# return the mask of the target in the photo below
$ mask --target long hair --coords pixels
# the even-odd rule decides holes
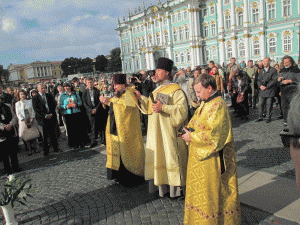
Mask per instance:
[[[27,92],[25,90],[21,89],[19,89],[18,92],[17,97],[17,101],[20,101],[20,93],[24,93],[26,98],[27,96]]]
[[[281,60],[281,65],[284,66],[284,61],[285,59],[289,59],[293,67],[295,64],[296,64],[294,60],[291,56],[287,55],[285,55]]]

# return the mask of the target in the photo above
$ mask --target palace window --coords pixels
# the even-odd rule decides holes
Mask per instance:
[[[133,70],[132,69],[132,65],[130,60],[129,62],[129,71]]]
[[[181,53],[180,56],[180,63],[183,64],[184,64],[185,60],[184,55],[184,53]]]
[[[126,48],[124,44],[123,47],[123,54],[126,54]]]
[[[211,35],[214,36],[216,35],[216,25],[217,24],[213,23],[211,25]]]
[[[159,45],[160,43],[160,36],[158,32],[156,35],[156,44]]]
[[[128,71],[128,66],[126,61],[125,64],[125,71]]]
[[[275,38],[270,38],[269,41],[269,53],[276,53],[276,47],[277,49],[276,42]]]
[[[230,0],[224,0],[224,4],[229,4]]]
[[[183,32],[182,28],[179,28],[179,41],[182,41],[183,39]]]
[[[214,15],[215,13],[215,8],[216,7],[212,6],[210,8],[210,15]]]
[[[184,11],[184,20],[187,20],[188,18],[188,12],[186,11]]]
[[[130,53],[130,45],[131,44],[127,43],[127,53]]]
[[[177,42],[177,35],[176,30],[173,30],[173,41],[176,42]]]
[[[159,22],[156,18],[155,23],[155,27],[158,28],[159,26]]]
[[[167,25],[167,17],[164,17],[163,20],[163,25]]]
[[[245,56],[245,47],[244,42],[240,42],[238,47],[239,57],[242,58]]]
[[[138,70],[139,66],[139,59],[137,57],[136,62],[136,67]]]
[[[230,15],[225,15],[225,29],[230,29],[231,27],[231,22]]]
[[[143,33],[144,29],[144,25],[141,25],[141,30]]]
[[[140,31],[140,27],[138,25],[137,27],[137,33],[141,32]]]
[[[142,37],[142,45],[145,46],[145,39],[146,38]]]
[[[208,62],[210,60],[209,51],[208,47],[205,47],[204,52],[204,63]]]
[[[232,45],[228,45],[227,48],[227,57],[228,59],[232,58],[232,54],[233,50],[232,49]]]
[[[275,3],[271,3],[267,5],[267,14],[269,22],[270,20],[274,20],[275,18],[275,14],[276,16],[275,11]]]
[[[204,8],[203,11],[203,17],[207,17],[208,13],[206,8]]]
[[[152,35],[149,35],[148,37],[148,41],[151,46],[152,44]]]
[[[180,11],[177,15],[177,20],[178,22],[182,21],[182,17]]]
[[[187,61],[190,62],[191,60],[191,56],[190,52],[187,52]]]
[[[237,26],[243,26],[243,13],[241,10],[239,13],[238,11],[237,18]]]
[[[179,57],[177,53],[175,55],[175,63],[179,63]]]
[[[147,24],[147,28],[148,30],[151,29],[151,23],[149,21]]]
[[[134,50],[137,50],[138,49],[137,42],[138,41],[134,40]]]
[[[143,47],[142,46],[142,40],[140,38],[138,41],[139,44],[139,48]]]
[[[136,30],[135,28],[134,28],[132,28],[132,31],[135,36]]]
[[[283,0],[283,15],[284,17],[291,16],[291,1],[289,0]]]
[[[217,49],[213,49],[212,52],[212,59],[213,61],[217,61],[218,59]]]
[[[164,33],[165,39],[165,43],[168,44],[168,32],[166,30]]]
[[[188,40],[189,40],[189,35],[190,37],[189,32],[189,27],[186,26],[185,29],[185,39]]]
[[[203,34],[204,38],[207,38],[208,36],[208,25],[204,25],[203,28]]]
[[[172,17],[172,22],[173,24],[176,23],[176,17],[177,16],[173,15],[172,15],[171,19]]]
[[[257,40],[253,42],[253,52],[255,56],[261,55],[260,54],[260,44],[258,40]]]
[[[253,8],[252,11],[252,22],[254,23],[258,23],[259,17],[259,10],[256,6],[256,8]]]
[[[292,45],[291,36],[287,35],[283,37],[283,48],[284,52],[290,52],[292,48]]]

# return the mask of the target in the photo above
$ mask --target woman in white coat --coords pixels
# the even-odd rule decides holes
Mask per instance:
[[[32,105],[32,101],[31,100],[27,100],[27,94],[25,90],[19,90],[18,95],[18,102],[16,102],[15,106],[16,110],[16,114],[18,118],[19,128],[19,136],[22,137],[29,151],[28,150],[28,155],[32,155],[32,146],[34,150],[37,154],[39,152],[37,149],[37,138],[36,138],[29,140],[24,140],[24,135],[27,130],[32,127],[35,128],[35,132],[31,132],[35,134],[38,130],[38,125],[36,120],[35,119],[35,113]]]

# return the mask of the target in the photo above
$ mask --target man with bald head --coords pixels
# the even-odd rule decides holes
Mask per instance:
[[[276,77],[277,79],[277,70],[273,67],[269,66],[271,61],[269,57],[267,57],[263,59],[263,64],[264,68],[260,70],[257,83],[258,84],[259,92],[258,97],[259,95],[259,118],[255,122],[259,122],[263,120],[263,114],[265,107],[266,109],[266,123],[272,122],[271,121],[271,115],[273,104],[273,99],[275,96],[275,88],[277,84]]]
[[[43,144],[44,155],[47,156],[49,153],[49,148],[47,139],[50,137],[51,143],[55,153],[59,151],[58,146],[57,139],[59,135],[57,128],[58,126],[57,118],[55,108],[56,108],[56,104],[52,94],[48,93],[46,93],[46,88],[44,84],[40,83],[37,85],[37,89],[39,93],[32,98],[32,103],[34,111],[35,111],[36,119],[40,127],[42,128],[43,138],[44,139]]]

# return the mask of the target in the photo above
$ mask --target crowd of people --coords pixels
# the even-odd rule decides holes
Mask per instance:
[[[271,65],[271,60],[267,57],[256,64],[251,60],[237,64],[234,57],[226,67],[210,61],[208,66],[182,69],[175,68],[171,59],[159,58],[156,70],[140,71],[130,78],[125,74],[114,74],[109,81],[104,78],[98,80],[91,77],[72,78],[72,81],[53,83],[38,83],[35,88],[31,85],[18,88],[7,87],[5,94],[4,87],[0,85],[0,148],[10,146],[10,151],[0,153],[6,174],[20,171],[17,154],[19,137],[23,139],[29,155],[39,152],[39,141],[45,156],[49,154],[50,144],[55,152],[60,152],[58,141],[60,136],[66,135],[70,147],[75,149],[87,146],[92,148],[100,144],[106,145],[107,153],[107,178],[129,187],[137,185],[145,180],[149,181],[149,193],[157,191],[162,198],[168,193],[171,199],[185,194],[186,198],[184,224],[218,223],[239,224],[241,219],[237,183],[236,162],[230,114],[225,100],[229,97],[236,116],[248,121],[250,109],[258,107],[259,115],[256,121],[271,122],[273,105],[279,105],[281,114],[276,116],[283,119],[284,125],[290,127],[291,143],[291,154],[295,164],[297,184],[300,190],[299,95],[296,91],[300,81],[300,70],[291,56],[284,56],[280,64]],[[65,127],[65,134],[61,133],[60,125]],[[143,135],[148,137],[144,147]]]

